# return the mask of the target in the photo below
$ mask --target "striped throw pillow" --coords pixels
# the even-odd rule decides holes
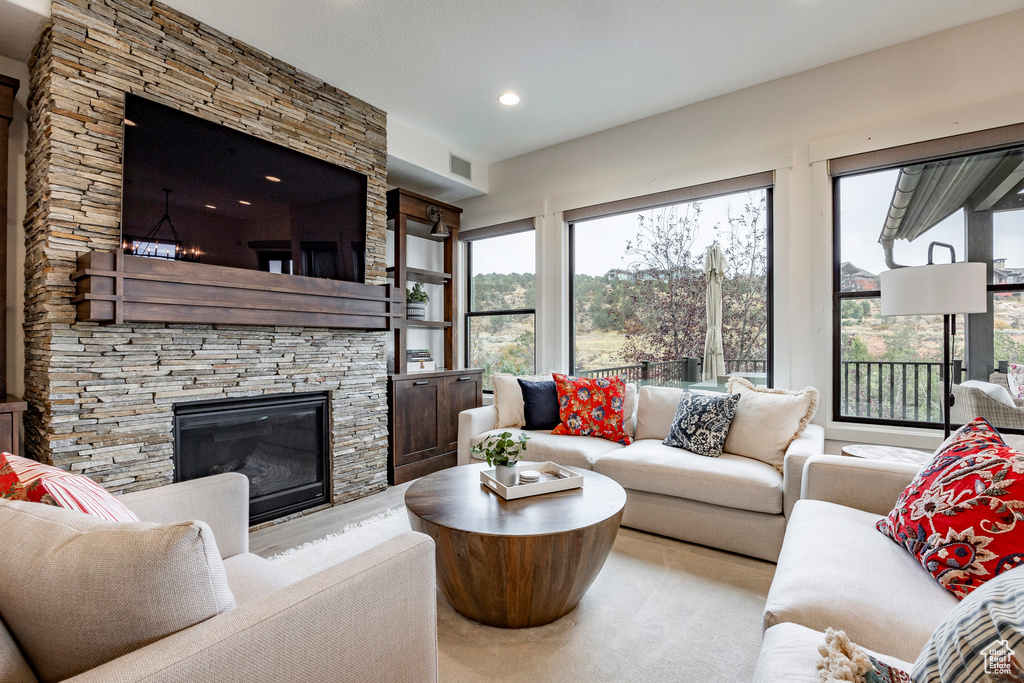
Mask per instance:
[[[1024,667],[1020,666],[1024,658],[1024,568],[1018,567],[993,578],[966,597],[937,628],[914,664],[912,675],[913,681],[941,681],[945,683],[973,683],[981,681],[996,683],[1024,680]]]
[[[89,514],[108,521],[119,522],[139,521],[138,517],[106,490],[84,475],[77,475],[36,461],[6,453],[0,453],[0,498],[48,504]]]

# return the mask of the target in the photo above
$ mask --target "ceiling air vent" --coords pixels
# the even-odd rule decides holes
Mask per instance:
[[[455,175],[462,177],[467,180],[471,180],[471,162],[461,158],[453,154],[450,154],[450,172]]]

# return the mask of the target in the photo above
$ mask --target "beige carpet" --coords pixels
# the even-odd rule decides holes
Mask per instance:
[[[576,610],[553,624],[530,629],[508,630],[482,626],[457,614],[438,593],[440,680],[445,683],[468,681],[558,681],[562,682],[637,681],[724,683],[750,681],[761,642],[760,617],[776,565],[622,528],[606,565]],[[304,575],[338,561],[409,527],[403,511],[274,560]]]

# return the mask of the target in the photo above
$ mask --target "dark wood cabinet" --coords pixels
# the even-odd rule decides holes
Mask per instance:
[[[11,395],[0,397],[0,452],[5,452],[17,455],[25,455],[23,451],[23,414],[27,407],[27,403]]]
[[[19,80],[0,74],[0,189],[0,242],[0,302],[2,306],[0,310],[0,400],[6,395],[7,345],[7,321],[6,317],[7,281],[8,224],[7,205],[9,139],[10,124],[13,120],[15,96],[19,88]],[[16,416],[20,424],[20,411]]]
[[[388,480],[391,485],[399,484],[454,465],[457,461],[458,419],[460,411],[482,406],[482,370],[472,369],[398,375],[389,375],[388,388],[389,422]]]
[[[458,421],[460,412],[482,406],[482,371],[476,371],[444,376],[444,387],[445,405],[442,435],[442,441],[445,451],[457,451],[458,441]]]

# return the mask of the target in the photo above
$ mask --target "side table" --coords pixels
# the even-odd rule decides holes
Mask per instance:
[[[932,453],[900,447],[864,444],[847,445],[842,448],[842,455],[875,460],[884,460],[924,465],[931,459]]]

